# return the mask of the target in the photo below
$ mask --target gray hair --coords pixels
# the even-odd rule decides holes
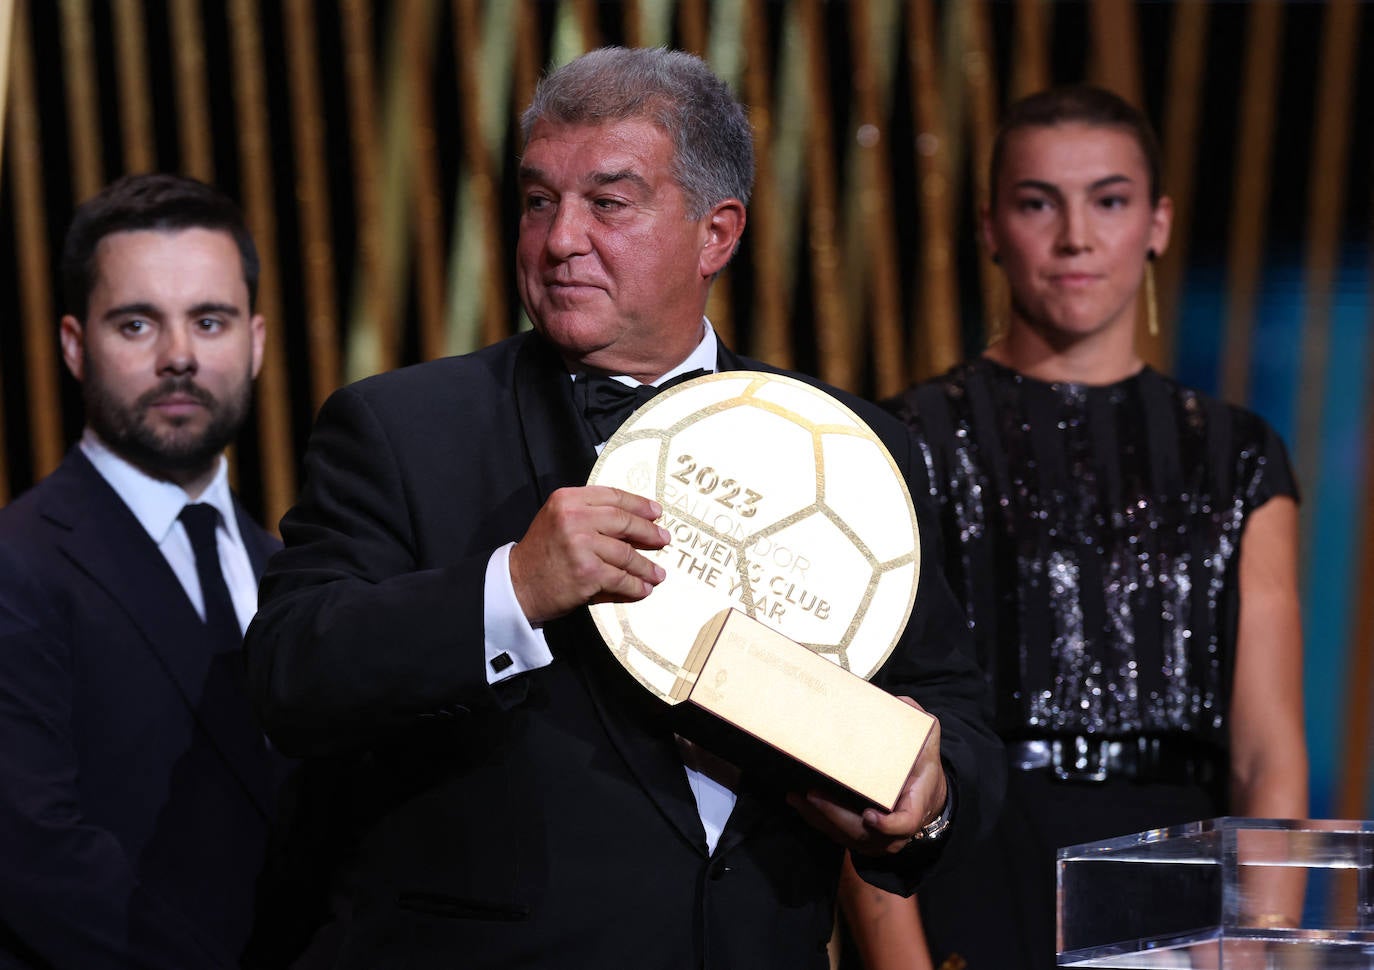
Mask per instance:
[[[714,204],[733,197],[748,205],[754,177],[752,132],[744,109],[727,87],[698,56],[662,48],[603,47],[583,55],[542,78],[520,122],[525,142],[539,119],[558,124],[598,124],[630,118],[645,118],[659,127],[675,142],[671,175],[684,194],[691,219],[701,218]]]

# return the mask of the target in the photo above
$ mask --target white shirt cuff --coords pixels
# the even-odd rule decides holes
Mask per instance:
[[[515,595],[509,569],[509,554],[515,543],[511,542],[495,550],[489,560],[485,576],[484,593],[484,640],[487,682],[495,684],[521,673],[549,665],[553,658],[542,630],[530,626]]]

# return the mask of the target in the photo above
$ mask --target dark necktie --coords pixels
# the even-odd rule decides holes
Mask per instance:
[[[270,759],[265,739],[253,722],[246,687],[246,672],[242,649],[242,633],[222,571],[216,536],[219,513],[211,504],[187,504],[180,514],[192,546],[204,604],[209,662],[200,690],[198,714],[230,757],[246,786],[262,806],[271,806],[275,797],[275,767]]]
[[[576,402],[597,436],[597,443],[606,442],[633,412],[661,392],[686,381],[711,373],[704,369],[696,369],[677,376],[658,386],[645,384],[631,386],[606,376],[583,375],[574,382],[574,394]]]
[[[237,651],[241,644],[242,634],[223,573],[217,545],[216,528],[220,513],[208,503],[187,504],[179,514],[192,544],[204,605],[206,625],[210,632],[214,652]]]

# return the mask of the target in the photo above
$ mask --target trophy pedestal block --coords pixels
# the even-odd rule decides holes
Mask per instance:
[[[1060,966],[1114,968],[1207,968],[1211,970],[1342,970],[1374,966],[1374,822],[1356,821],[1219,818],[1064,848],[1058,851],[1058,962]]]
[[[714,716],[810,770],[888,811],[895,806],[911,770],[933,727],[934,719],[737,610],[724,610],[703,627],[672,696]]]

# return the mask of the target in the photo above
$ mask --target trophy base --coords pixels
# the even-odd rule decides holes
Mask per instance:
[[[781,771],[793,785],[814,774],[844,788],[866,802],[889,811],[897,804],[912,767],[926,742],[935,719],[741,612],[731,609],[720,612],[703,626],[687,663],[689,670],[672,688],[673,700],[683,701],[740,730],[805,769],[803,773]]]

